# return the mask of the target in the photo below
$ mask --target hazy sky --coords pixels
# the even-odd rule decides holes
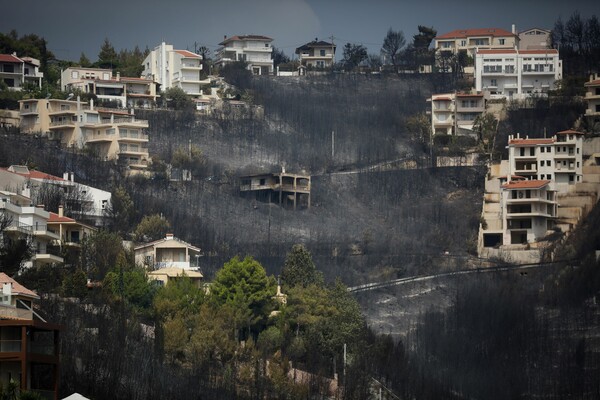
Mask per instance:
[[[95,61],[104,38],[108,38],[117,50],[138,46],[151,49],[163,41],[173,44],[177,48],[194,50],[194,41],[214,51],[225,35],[248,34],[261,34],[274,38],[273,45],[283,50],[289,56],[293,55],[295,48],[315,38],[326,40],[333,35],[339,49],[347,42],[360,43],[368,47],[370,53],[378,53],[385,34],[390,27],[403,31],[408,40],[417,32],[417,24],[432,26],[441,34],[458,28],[502,28],[510,30],[513,23],[520,30],[535,27],[551,28],[558,17],[566,19],[576,10],[583,16],[600,15],[600,0],[549,0],[545,1],[507,0],[492,2],[484,0],[429,0],[413,1],[391,0],[199,0],[102,0],[98,1],[78,0],[5,1],[0,16],[0,31],[6,33],[15,28],[19,34],[34,33],[46,38],[50,50],[60,59],[78,60],[82,51],[90,60]]]

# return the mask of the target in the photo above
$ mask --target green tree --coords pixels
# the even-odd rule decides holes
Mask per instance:
[[[111,230],[121,235],[124,235],[130,231],[133,219],[134,219],[135,215],[134,203],[124,187],[120,186],[115,188],[112,194],[110,203],[106,209],[105,214],[108,220]]]
[[[357,68],[361,62],[365,61],[368,57],[367,53],[367,49],[363,45],[357,44],[345,43],[343,50],[343,56],[342,63],[346,71],[351,71]]]
[[[81,299],[85,298],[87,294],[87,274],[79,267],[75,272],[66,274],[63,280],[62,285],[62,292],[63,296],[68,297],[75,297]]]
[[[108,38],[105,38],[98,55],[98,62],[95,64],[100,68],[107,68],[111,69],[119,67],[118,63],[119,59],[118,55],[116,51],[111,43]]]
[[[281,277],[283,284],[290,287],[299,286],[306,287],[310,285],[314,285],[323,286],[323,276],[316,268],[309,251],[301,244],[297,244],[292,247],[291,251],[287,254],[284,266],[282,270]]]
[[[151,214],[153,215],[144,216],[141,221],[137,226],[135,230],[135,240],[138,242],[148,242],[164,238],[171,228],[169,221],[161,215],[157,214]]]
[[[164,93],[163,97],[167,102],[167,106],[172,109],[186,111],[193,110],[194,106],[193,102],[186,92],[182,88],[178,87],[169,87]]]
[[[122,239],[118,234],[109,232],[105,230],[99,230],[92,235],[83,239],[81,251],[82,266],[90,278],[97,280],[103,280],[106,275],[111,269],[117,265],[119,259],[133,259],[131,255],[126,254],[122,244]]]
[[[473,130],[478,134],[478,138],[483,151],[491,156],[494,148],[496,135],[498,126],[498,122],[493,114],[488,113],[484,113],[476,117],[474,121]]]
[[[390,27],[384,39],[381,51],[382,54],[389,58],[397,73],[399,62],[399,55],[406,42],[403,32],[401,30],[395,31]]]
[[[85,52],[81,52],[79,60],[79,65],[82,67],[87,68],[92,66],[92,63],[84,53]]]
[[[273,277],[268,277],[265,270],[259,262],[248,256],[241,260],[236,256],[226,263],[217,273],[211,288],[211,295],[215,303],[219,305],[226,305],[232,308],[238,328],[256,329],[263,324],[272,308],[273,304],[272,298],[275,294],[275,281]]]

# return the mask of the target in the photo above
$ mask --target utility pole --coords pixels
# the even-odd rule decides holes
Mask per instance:
[[[331,138],[331,155],[332,161],[333,161],[335,154],[335,133],[332,129]]]

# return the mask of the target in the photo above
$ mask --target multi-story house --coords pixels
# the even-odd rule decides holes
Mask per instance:
[[[534,95],[546,95],[548,91],[555,88],[555,83],[562,78],[562,62],[559,58],[558,51],[554,49],[536,50],[524,50],[509,49],[505,50],[477,50],[475,54],[475,90],[489,92],[492,98],[522,99]]]
[[[567,191],[569,185],[573,185],[582,181],[583,166],[582,157],[583,133],[572,130],[557,132],[554,137],[533,139],[510,136],[508,143],[508,151],[509,155],[508,176],[520,176],[525,179],[536,180],[552,180],[558,190]]]
[[[550,48],[550,43],[551,31],[549,30],[538,28],[533,28],[523,31],[518,34],[519,40],[519,50],[537,50],[546,49]]]
[[[56,240],[60,240],[59,236],[48,228],[48,221],[50,214],[41,206],[33,206],[29,197],[6,191],[0,191],[0,214],[5,220],[8,226],[0,234],[2,240],[8,241],[13,243],[23,241],[31,245],[33,256],[22,265],[26,268],[43,264],[58,264],[63,263],[63,259],[58,252],[52,249],[52,243]]]
[[[152,270],[157,270],[165,268],[178,268],[184,270],[196,270],[199,266],[198,260],[201,255],[201,249],[175,237],[171,234],[167,234],[165,238],[134,247],[135,260],[136,264],[143,265]]]
[[[5,387],[12,381],[17,382],[21,391],[29,391],[38,394],[40,398],[57,400],[59,391],[60,333],[62,326],[47,322],[34,311],[32,303],[40,298],[36,293],[24,287],[4,273],[0,273],[0,385]]]
[[[41,88],[42,84],[43,73],[39,71],[40,63],[37,59],[30,57],[17,57],[16,54],[0,54],[0,80],[11,90],[22,90],[23,85],[29,82]]]
[[[202,288],[202,282],[203,276],[201,272],[195,270],[176,267],[167,267],[148,272],[148,280],[154,282],[161,286],[166,286],[170,282],[185,278],[190,280],[194,286],[199,289]]]
[[[62,178],[39,171],[31,170],[26,166],[22,165],[12,165],[7,168],[0,168],[0,186],[8,190],[18,193],[24,194],[28,197],[37,190],[44,190],[42,185],[49,185],[54,187],[64,195],[63,200],[65,205],[70,211],[70,215],[82,221],[88,221],[96,226],[104,225],[105,212],[109,206],[111,199],[111,193],[94,187],[75,182],[74,173],[68,172],[64,173]]]
[[[588,122],[588,127],[590,131],[596,132],[600,131],[600,77],[597,73],[590,76],[590,80],[585,83],[586,92],[585,97],[587,104],[587,110],[586,108],[585,116]]]
[[[448,135],[459,134],[471,134],[476,118],[485,112],[486,107],[487,95],[483,93],[450,93],[448,94],[435,94],[427,101],[431,102],[431,123],[432,131],[434,135],[444,134]]]
[[[162,42],[159,46],[155,47],[147,56],[143,62],[144,69],[141,77],[158,82],[162,91],[172,87],[179,87],[190,96],[198,96],[202,95],[202,86],[207,82],[202,79],[203,64],[201,55],[185,50],[180,50],[174,49],[172,45]]]
[[[532,180],[520,179],[518,180],[510,180],[501,186],[501,203],[504,229],[502,240],[502,245],[533,243],[544,237],[553,228],[557,213],[556,191],[553,185],[553,181],[548,179],[540,180]]]
[[[472,56],[477,49],[514,49],[518,44],[519,39],[514,30],[513,25],[513,32],[507,31],[503,29],[495,28],[471,29],[461,29],[452,31],[435,37],[435,48],[436,52],[449,52],[453,54],[458,54],[461,50]]]
[[[240,192],[243,197],[252,198],[258,201],[270,203],[275,203],[285,208],[290,208],[294,210],[298,208],[310,208],[311,204],[311,177],[307,175],[303,175],[288,173],[283,170],[279,173],[273,173],[245,176],[240,177]]]
[[[64,216],[63,210],[63,206],[59,206],[58,214],[51,212],[48,221],[48,229],[58,235],[60,239],[54,241],[52,245],[60,250],[60,254],[64,255],[65,259],[65,264],[74,264],[80,261],[82,241],[96,232],[96,228],[78,221],[72,218]]]
[[[222,46],[216,52],[215,66],[221,67],[229,63],[240,61],[245,61],[248,65],[248,69],[255,75],[272,75],[274,70],[272,56],[272,48],[271,43],[274,39],[260,35],[236,35],[229,38],[225,36],[224,40],[218,45]]]
[[[37,99],[20,100],[21,131],[25,133],[37,133],[46,134],[52,140],[58,141],[65,147],[87,148],[101,158],[105,160],[115,160],[128,167],[129,173],[133,174],[145,171],[148,167],[149,158],[148,147],[147,120],[137,120],[134,115],[126,110],[102,108],[96,108],[92,100],[89,105],[79,100]]]
[[[148,108],[155,104],[158,97],[156,89],[157,84],[154,80],[150,79],[131,77],[121,77],[119,72],[115,78],[111,69],[70,67],[62,71],[61,76],[61,86],[64,91],[69,91],[77,89],[85,93],[92,93],[100,100],[117,101],[121,107],[134,108],[132,107]]]
[[[329,68],[335,63],[335,54],[336,48],[335,44],[316,39],[297,48],[296,48],[295,52],[298,56],[300,63],[305,66],[311,68]]]

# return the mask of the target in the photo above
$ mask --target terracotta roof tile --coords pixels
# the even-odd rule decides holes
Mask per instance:
[[[0,285],[7,283],[12,283],[12,295],[21,295],[29,297],[36,299],[39,299],[39,296],[34,292],[26,288],[10,277],[4,273],[0,271]]]
[[[68,217],[62,216],[61,218],[58,214],[51,212],[49,212],[48,224],[49,223],[73,223],[77,222],[73,219]]]
[[[517,36],[514,34],[506,30],[498,28],[481,28],[477,29],[462,29],[452,31],[436,37],[435,40],[442,39],[448,39],[463,38],[472,37],[491,36],[496,37],[513,36]]]
[[[17,57],[13,55],[9,54],[0,54],[0,62],[11,63],[23,63],[23,61]]]
[[[192,52],[185,50],[175,50],[175,52],[187,58],[196,58],[200,59],[201,57],[201,56]]]
[[[595,79],[597,80],[593,80],[585,83],[585,86],[595,86],[600,85],[600,79]]]
[[[565,135],[570,134],[581,135],[585,135],[583,134],[585,133],[574,130],[568,129],[570,130],[566,130],[562,131],[556,133],[556,135]]]
[[[519,139],[515,139],[509,140],[508,144],[511,145],[531,145],[546,144],[550,144],[554,143],[554,139],[523,139],[517,138]]]
[[[518,181],[512,181],[502,185],[502,188],[509,190],[516,189],[538,189],[543,187],[547,185],[552,181],[548,180],[520,180]]]

